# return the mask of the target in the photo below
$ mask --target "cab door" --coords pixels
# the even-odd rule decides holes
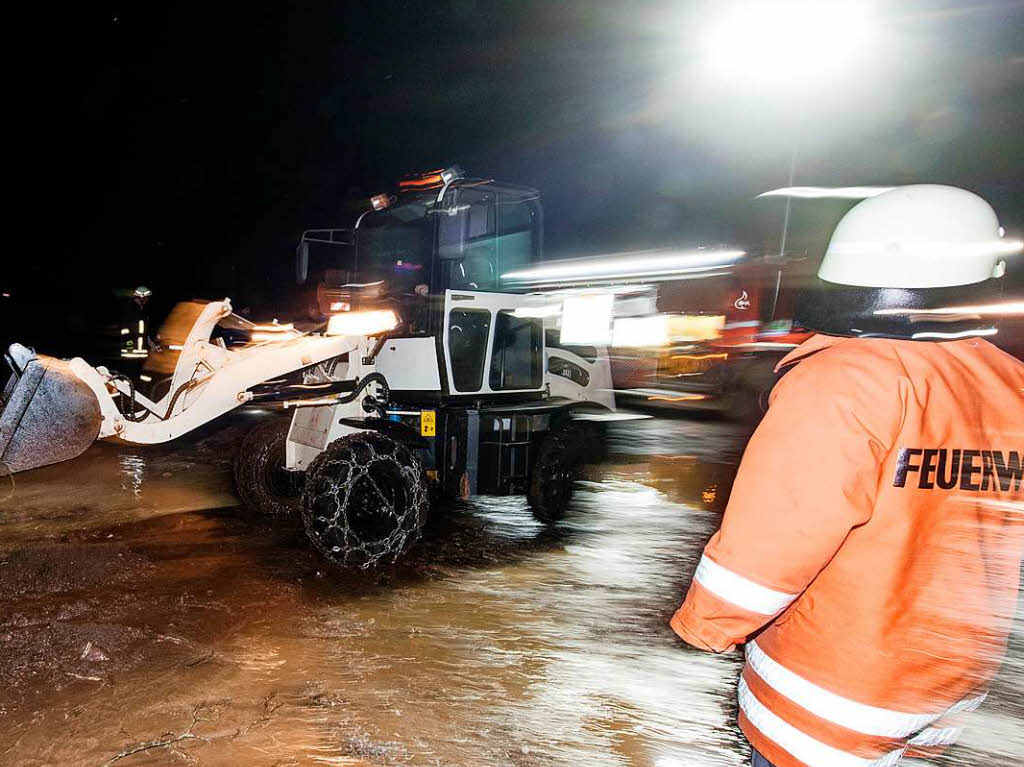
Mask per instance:
[[[447,393],[452,396],[517,394],[539,392],[544,389],[544,334],[543,319],[521,315],[518,311],[527,305],[527,296],[477,291],[447,290],[445,294],[442,344],[447,375]]]

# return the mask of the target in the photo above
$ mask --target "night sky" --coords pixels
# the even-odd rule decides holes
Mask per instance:
[[[0,280],[21,295],[59,294],[70,309],[116,289],[147,283],[162,300],[230,295],[239,303],[264,304],[291,287],[294,246],[304,227],[350,225],[354,200],[388,189],[402,173],[459,163],[469,173],[537,187],[544,194],[549,257],[675,244],[735,244],[752,249],[777,247],[783,203],[752,200],[757,193],[786,184],[791,150],[797,145],[797,183],[825,185],[946,182],[976,190],[994,204],[1009,234],[1024,234],[1024,2],[881,2],[879,28],[867,61],[827,88],[771,92],[741,78],[726,83],[703,76],[701,35],[723,2],[534,2],[451,0],[436,2],[188,4],[93,4],[71,16],[54,6],[24,29],[34,42],[17,75],[18,125],[27,135],[13,148],[33,169],[21,186],[31,240],[5,264]],[[790,242],[795,251],[819,256],[843,203],[797,203]]]

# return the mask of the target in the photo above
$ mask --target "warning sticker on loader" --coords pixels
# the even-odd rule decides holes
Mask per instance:
[[[421,411],[420,416],[420,424],[421,436],[428,437],[436,436],[436,411]]]

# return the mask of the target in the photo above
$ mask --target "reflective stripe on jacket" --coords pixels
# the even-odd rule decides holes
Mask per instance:
[[[718,651],[746,642],[747,662],[739,685],[740,725],[753,746],[778,767],[881,767],[898,763],[904,754],[930,754],[956,741],[962,715],[982,704],[986,686],[1001,661],[1016,603],[1024,535],[1024,365],[980,338],[941,343],[814,336],[781,361],[780,368],[800,361],[774,388],[768,413],[746,449],[721,526],[706,548],[685,601],[670,621],[678,636],[697,647]]]

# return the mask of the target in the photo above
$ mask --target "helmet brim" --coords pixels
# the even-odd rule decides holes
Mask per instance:
[[[976,314],[933,313],[937,309],[998,301],[1002,287],[1000,279],[991,279],[971,285],[966,292],[963,286],[925,288],[881,288],[848,286],[814,278],[814,283],[798,297],[794,319],[800,325],[810,330],[830,335],[932,341],[942,341],[975,336],[981,337],[995,334],[997,325],[992,318]]]

